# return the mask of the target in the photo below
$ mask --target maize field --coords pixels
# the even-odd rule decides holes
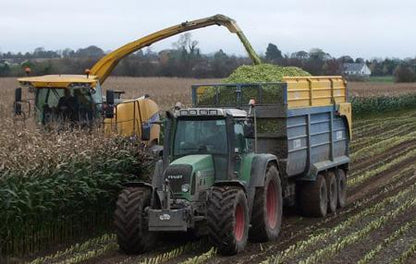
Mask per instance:
[[[360,90],[360,84],[349,83],[350,93],[355,99],[354,106],[358,118],[354,120],[353,137],[351,144],[351,169],[348,174],[348,202],[345,208],[325,218],[304,218],[299,216],[294,208],[285,209],[282,227],[278,242],[249,243],[244,252],[235,256],[225,257],[218,255],[206,240],[182,236],[164,237],[152,251],[141,255],[126,255],[119,253],[116,238],[112,231],[111,219],[112,205],[122,182],[133,177],[148,178],[151,158],[142,153],[134,143],[119,138],[113,139],[104,138],[97,130],[88,134],[76,131],[68,134],[46,134],[35,131],[30,125],[14,124],[10,118],[10,103],[13,97],[13,79],[0,79],[1,108],[0,213],[0,253],[8,252],[7,261],[11,263],[416,263],[416,106],[415,102],[416,88],[402,93],[391,88],[391,94],[377,93],[377,84],[373,84],[372,96],[368,90]],[[190,104],[190,84],[208,82],[214,83],[222,80],[202,80],[155,78],[111,78],[106,84],[107,88],[127,90],[128,97],[147,93],[165,109],[169,108],[177,101]],[[0,258],[0,263],[5,262],[6,258]]]

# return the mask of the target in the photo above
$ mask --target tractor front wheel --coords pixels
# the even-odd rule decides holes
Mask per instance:
[[[156,233],[148,231],[148,225],[144,211],[146,207],[150,205],[151,197],[151,191],[145,188],[133,187],[124,189],[119,196],[116,204],[115,217],[115,225],[118,243],[121,251],[127,254],[135,254],[142,253],[150,249],[154,244],[156,240]]]
[[[249,225],[249,216],[247,199],[244,192],[241,188],[228,186],[220,186],[212,188],[211,196],[208,202],[207,209],[207,219],[209,236],[213,244],[218,248],[218,252],[223,255],[232,255],[236,254],[244,249],[247,242]]]

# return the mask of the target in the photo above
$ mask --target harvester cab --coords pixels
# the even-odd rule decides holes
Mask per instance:
[[[80,75],[47,75],[49,76],[27,77],[18,79],[21,86],[16,91],[21,90],[22,87],[27,87],[29,92],[33,93],[33,100],[35,119],[38,124],[44,125],[48,125],[52,123],[62,124],[64,120],[74,124],[87,125],[91,125],[100,115],[103,102],[101,95],[101,87],[95,79]],[[24,100],[20,98],[16,98],[15,106]]]
[[[107,90],[104,97],[100,82],[96,76],[87,74],[89,75],[51,75],[32,77],[18,78],[21,87],[16,89],[15,108],[15,115],[20,116],[26,112],[22,109],[23,103],[29,100],[22,100],[22,87],[27,87],[29,92],[33,93],[33,101],[35,120],[41,127],[62,128],[69,124],[72,127],[90,127],[103,124],[103,129],[106,135],[115,134],[127,137],[136,137],[141,139],[145,144],[153,145],[158,143],[160,126],[152,124],[159,120],[159,108],[157,104],[146,95],[135,99],[122,99],[121,95],[125,92],[119,91]]]

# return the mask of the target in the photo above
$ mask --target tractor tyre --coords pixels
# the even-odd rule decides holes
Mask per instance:
[[[282,209],[283,205],[282,200],[282,189],[278,170],[274,165],[268,167],[266,172],[264,186],[256,189],[253,206],[251,221],[251,227],[249,231],[249,240],[256,242],[262,242],[277,240],[281,227],[282,217]]]
[[[232,255],[236,254],[244,249],[247,243],[249,224],[249,214],[248,205],[245,193],[241,188],[228,186],[219,186],[217,187],[213,187],[207,206],[207,217],[208,233],[211,241],[217,248],[219,253],[223,255]]]
[[[142,253],[150,249],[156,241],[156,233],[148,231],[148,222],[145,216],[145,208],[149,206],[151,201],[151,192],[149,189],[137,187],[131,187],[123,190],[119,196],[116,204],[115,217],[115,227],[118,243],[121,251],[127,254],[135,254]]]
[[[312,182],[304,182],[302,185],[302,189],[300,195],[300,207],[303,215],[306,216],[318,217],[322,217],[326,216],[328,208],[328,195],[326,182],[325,177],[321,174],[317,174],[316,181]]]
[[[331,213],[335,213],[336,211],[338,200],[338,193],[337,182],[335,174],[333,171],[329,171],[326,175],[326,182],[328,194],[328,212]]]
[[[347,192],[346,194],[347,189],[347,185],[346,172],[342,169],[338,169],[336,175],[337,183],[338,197],[337,201],[338,200],[337,204],[338,208],[342,208],[345,207],[347,198]]]

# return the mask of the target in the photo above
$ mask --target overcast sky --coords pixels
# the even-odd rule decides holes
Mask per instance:
[[[76,49],[94,44],[105,50],[113,50],[126,43],[158,30],[185,21],[209,16],[220,13],[235,19],[250,41],[257,52],[264,53],[268,43],[275,43],[284,54],[318,47],[336,57],[347,54],[356,57],[363,57],[369,59],[375,57],[396,57],[403,58],[416,56],[416,37],[415,33],[416,1],[408,0],[338,0],[289,0],[285,1],[271,0],[226,0],[220,1],[208,0],[170,1],[155,0],[151,1],[129,0],[91,0],[87,1],[77,0],[0,0],[0,52],[32,51],[37,47],[55,50],[67,48]],[[209,53],[222,49],[229,54],[245,55],[244,49],[235,35],[230,35],[225,27],[210,27],[192,32],[192,38],[198,41],[202,52]],[[172,47],[172,43],[179,37],[173,37],[151,46],[153,51]]]

